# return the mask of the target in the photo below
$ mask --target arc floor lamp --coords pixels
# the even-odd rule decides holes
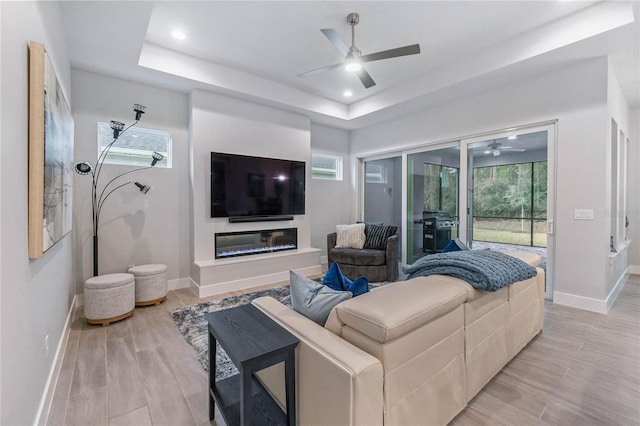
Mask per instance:
[[[146,110],[145,106],[138,104],[134,104],[133,109],[135,113],[135,121],[127,127],[124,123],[116,121],[111,121],[110,126],[113,130],[113,141],[106,146],[98,157],[95,167],[88,162],[80,162],[75,165],[75,171],[81,175],[91,175],[92,179],[91,198],[92,202],[93,242],[93,275],[97,276],[99,272],[98,263],[98,256],[99,240],[98,236],[99,230],[100,213],[105,202],[115,191],[128,185],[133,184],[145,195],[152,187],[138,182],[130,181],[122,182],[120,178],[131,173],[151,168],[165,157],[161,154],[154,151],[152,154],[151,165],[144,167],[139,167],[119,174],[110,180],[105,185],[100,185],[100,174],[105,160],[110,150],[117,141],[119,137],[129,129],[137,124]]]

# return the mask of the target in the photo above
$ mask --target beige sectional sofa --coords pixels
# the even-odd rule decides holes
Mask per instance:
[[[511,285],[494,292],[476,290],[464,281],[451,277],[439,275],[420,277],[383,286],[361,296],[342,302],[333,309],[324,328],[268,296],[252,301],[256,306],[299,338],[301,342],[296,350],[296,387],[299,425],[437,425],[449,423],[499,370],[542,330],[544,301],[544,271],[537,267],[537,276]],[[282,365],[277,365],[260,373],[260,380],[283,406],[284,386]],[[532,254],[513,254],[535,267],[541,262],[539,256]]]

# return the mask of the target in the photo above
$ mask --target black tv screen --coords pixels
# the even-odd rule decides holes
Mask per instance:
[[[211,152],[211,217],[236,217],[298,215],[305,213],[305,162],[279,159]]]

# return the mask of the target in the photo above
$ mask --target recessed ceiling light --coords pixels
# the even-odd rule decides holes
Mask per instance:
[[[348,97],[352,96],[353,94],[354,93],[350,90],[346,90],[343,92],[343,96]]]
[[[173,37],[178,40],[182,40],[186,39],[186,34],[183,32],[179,30],[175,30],[171,33],[172,37]]]

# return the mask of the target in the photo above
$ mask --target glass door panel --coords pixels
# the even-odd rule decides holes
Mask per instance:
[[[457,146],[427,150],[407,155],[407,216],[406,220],[407,232],[406,252],[408,265],[428,254],[440,252],[447,243],[458,236],[459,204],[459,183],[460,151]]]
[[[465,143],[467,150],[467,173],[469,178],[467,185],[467,225],[466,236],[469,246],[475,249],[488,248],[499,251],[527,251],[537,253],[542,257],[542,266],[545,270],[552,261],[548,248],[552,239],[552,215],[547,213],[553,210],[552,186],[549,162],[553,159],[550,147],[550,127],[516,130],[509,134],[503,133],[487,138],[479,138]],[[550,281],[553,274],[547,273],[547,296],[551,297]]]
[[[394,156],[396,157],[364,161],[364,221],[370,223],[381,223],[398,227],[398,235],[402,235],[402,156]],[[402,246],[400,243],[399,248],[399,260],[402,255]]]

